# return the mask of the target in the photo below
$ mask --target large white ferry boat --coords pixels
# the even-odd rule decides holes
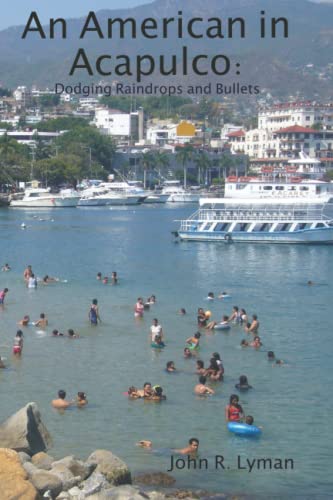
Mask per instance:
[[[54,194],[50,192],[50,188],[43,188],[39,187],[40,183],[37,181],[32,181],[26,184],[25,192],[15,194],[11,196],[10,207],[21,208],[53,208],[76,207],[80,198],[80,194],[76,191],[71,189],[63,189],[58,193]]]
[[[240,242],[265,243],[292,243],[333,244],[333,221],[324,214],[325,204],[291,203],[287,199],[275,200],[227,199],[217,198],[202,198],[199,203],[199,209],[187,219],[182,221],[179,229],[175,234],[182,240],[205,241]]]

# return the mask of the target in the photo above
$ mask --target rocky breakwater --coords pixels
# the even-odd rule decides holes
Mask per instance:
[[[166,498],[164,494],[154,491],[147,492],[136,486],[132,486],[131,474],[126,464],[111,452],[107,450],[96,450],[84,461],[77,459],[73,456],[68,456],[60,460],[56,460],[46,452],[52,441],[50,435],[42,421],[36,403],[29,403],[6,421],[0,427],[0,500],[38,500],[42,498],[78,500],[104,500],[108,499],[123,500],[127,499],[136,500],[148,499],[159,500]]]

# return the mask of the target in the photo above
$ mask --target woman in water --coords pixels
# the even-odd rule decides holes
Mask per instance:
[[[239,391],[244,391],[252,388],[252,387],[248,382],[247,376],[243,375],[242,374],[239,378],[239,383],[238,383],[235,385],[236,389],[241,390]]]
[[[241,419],[244,415],[243,409],[239,403],[239,398],[237,395],[233,394],[230,397],[230,401],[229,405],[226,406],[225,411],[225,415],[226,421],[235,422],[240,422]]]
[[[93,299],[90,308],[88,315],[90,322],[93,325],[97,325],[98,321],[102,322],[101,321],[99,314],[98,302],[97,299]]]
[[[13,354],[17,355],[21,355],[23,348],[23,332],[20,330],[18,330],[16,335],[14,339],[13,352]]]
[[[199,345],[201,334],[200,332],[196,332],[193,336],[187,339],[186,338],[186,343],[191,345],[190,346],[189,349],[193,350],[199,348]]]
[[[207,317],[204,310],[202,308],[198,308],[197,316],[198,328],[205,328],[207,325]]]
[[[208,369],[207,370],[207,375],[211,380],[215,381],[219,381],[223,380],[223,375],[217,362],[215,358],[214,357],[210,359],[210,365]]]
[[[201,360],[197,360],[196,363],[196,374],[199,375],[206,375],[207,370],[204,367],[204,362]]]
[[[216,361],[219,367],[220,372],[221,370],[222,375],[224,375],[224,367],[221,359],[219,353],[215,352],[212,355],[212,359],[213,357]]]
[[[135,305],[134,312],[134,316],[140,318],[142,318],[143,317],[144,307],[143,299],[140,297],[139,296]]]
[[[86,405],[87,403],[88,405],[88,400],[86,398],[86,394],[83,392],[78,392],[77,394],[77,398],[76,402],[77,406],[81,407]]]
[[[250,346],[256,348],[260,348],[262,345],[261,340],[259,336],[255,336],[253,342],[250,343]]]
[[[192,356],[192,354],[189,348],[187,347],[185,347],[183,352],[184,358],[191,358]]]

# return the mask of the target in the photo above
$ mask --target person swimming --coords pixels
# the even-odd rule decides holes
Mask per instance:
[[[83,392],[78,392],[76,402],[77,406],[86,406],[84,405],[88,404],[88,399],[87,401],[86,394]]]
[[[192,356],[192,354],[189,348],[187,347],[185,347],[183,352],[184,358],[191,358]]]
[[[168,361],[166,364],[166,370],[168,373],[172,373],[176,371],[176,369],[175,365],[173,361]]]
[[[247,376],[243,375],[242,374],[239,378],[239,381],[235,386],[238,390],[243,391],[247,390],[252,388],[252,387],[248,382]]]
[[[200,340],[201,334],[200,332],[196,332],[193,336],[186,339],[186,343],[191,345],[190,346],[189,349],[191,350],[198,349],[199,347]]]

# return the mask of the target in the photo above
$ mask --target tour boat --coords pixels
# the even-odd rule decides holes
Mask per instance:
[[[181,240],[204,241],[241,242],[264,243],[292,243],[333,244],[333,220],[323,214],[327,204],[291,203],[287,199],[275,200],[245,200],[213,198],[202,198],[199,203],[199,209],[187,219],[182,221],[179,230],[175,233]]]
[[[71,189],[64,189],[56,194],[51,193],[49,188],[43,188],[39,187],[39,183],[32,181],[31,183],[27,183],[24,193],[18,193],[11,196],[10,207],[21,208],[53,208],[76,207],[80,198],[80,194],[76,191]]]

